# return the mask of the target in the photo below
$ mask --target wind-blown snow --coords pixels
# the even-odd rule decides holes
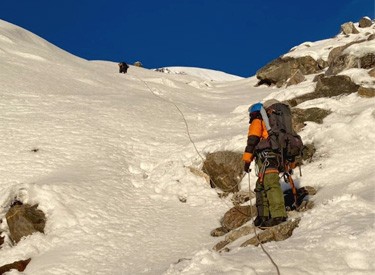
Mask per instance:
[[[37,233],[24,239],[14,247],[8,243],[0,250],[0,266],[22,259],[33,258],[26,270],[28,274],[270,274],[276,271],[259,247],[234,248],[231,252],[220,254],[210,250],[219,239],[210,236],[210,231],[219,225],[219,219],[231,206],[229,199],[220,199],[204,180],[190,172],[189,167],[199,168],[202,162],[187,134],[184,119],[200,154],[221,150],[244,151],[248,124],[247,111],[249,104],[272,97],[287,99],[291,90],[295,96],[312,91],[315,84],[308,82],[282,89],[254,87],[256,80],[252,78],[233,81],[209,81],[201,75],[201,69],[183,68],[188,74],[166,74],[131,66],[127,74],[119,74],[116,62],[88,61],[69,54],[27,31],[0,20],[0,116],[1,120],[0,139],[0,191],[0,218],[4,216],[11,200],[17,197],[24,202],[35,203],[47,214],[46,234]],[[333,111],[321,125],[309,122],[301,134],[305,142],[314,142],[318,150],[313,162],[303,166],[303,178],[295,178],[298,186],[311,185],[319,189],[313,210],[306,212],[292,237],[285,241],[268,243],[264,245],[280,268],[281,274],[373,274],[375,270],[374,257],[374,211],[375,99],[363,99],[354,94],[337,98],[312,100],[301,104],[301,108],[318,107]],[[242,184],[243,189],[247,190],[247,177]],[[0,228],[7,230],[4,218]],[[360,79],[371,84],[371,78]],[[252,173],[250,182],[255,183],[255,177]],[[176,106],[184,113],[183,119]],[[212,72],[212,80],[218,73]]]

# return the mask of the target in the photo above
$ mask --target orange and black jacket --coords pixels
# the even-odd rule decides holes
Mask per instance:
[[[245,151],[243,155],[243,160],[248,163],[250,163],[254,158],[256,147],[258,144],[260,140],[269,138],[268,137],[268,133],[264,122],[261,118],[261,117],[260,113],[255,115],[251,114],[251,116],[249,128],[248,132],[247,145],[245,149]]]

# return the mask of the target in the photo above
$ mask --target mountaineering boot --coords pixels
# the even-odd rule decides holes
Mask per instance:
[[[266,221],[262,224],[262,227],[272,227],[277,225],[281,223],[286,221],[288,219],[285,217],[274,217],[276,218],[271,218]]]
[[[254,221],[254,225],[255,227],[259,227],[263,225],[269,218],[267,217],[261,216],[257,216],[255,220]]]

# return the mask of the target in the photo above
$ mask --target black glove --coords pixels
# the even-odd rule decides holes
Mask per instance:
[[[251,171],[250,166],[251,163],[249,162],[245,162],[244,168],[244,172],[249,173]]]

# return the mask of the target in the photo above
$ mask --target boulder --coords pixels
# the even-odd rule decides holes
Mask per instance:
[[[311,121],[319,124],[323,123],[323,119],[331,113],[331,111],[318,108],[314,107],[314,108],[303,109],[295,108],[292,109],[292,120],[293,126],[295,131],[298,132],[305,126],[305,122],[307,121]]]
[[[347,94],[355,93],[358,91],[359,85],[353,83],[350,77],[345,75],[336,75],[338,76],[325,77],[320,79],[317,83],[314,94],[315,92],[318,98],[319,97],[332,97]]]
[[[369,17],[364,17],[360,19],[359,23],[359,27],[361,28],[365,28],[370,27],[373,23]]]
[[[311,144],[305,144],[302,153],[302,159],[305,161],[311,162],[312,160],[312,158],[316,151],[316,149],[313,143]]]
[[[206,159],[203,164],[202,171],[207,174],[210,178],[211,187],[220,189],[225,193],[233,193],[239,191],[239,184],[243,177],[243,168],[242,153],[233,152],[229,151],[221,151],[207,154]]]
[[[335,75],[337,76],[323,77],[319,78],[314,92],[303,95],[287,101],[290,106],[294,107],[303,102],[314,99],[318,98],[327,97],[331,97],[349,94],[357,92],[360,86],[352,82],[350,77],[345,75]]]
[[[366,39],[362,39],[360,40],[351,42],[345,45],[337,47],[331,50],[329,54],[327,62],[328,64],[328,68],[326,72],[325,71],[325,76],[329,76],[336,75],[346,69],[352,68],[356,68],[361,67],[361,60],[357,57],[347,54],[343,54],[344,50],[353,45],[356,44],[362,43],[367,41]]]
[[[20,272],[24,271],[31,260],[30,258],[26,260],[17,261],[10,264],[6,264],[6,265],[0,267],[0,274],[3,274],[10,271],[10,270],[15,269],[19,271]]]
[[[360,87],[358,90],[358,95],[362,97],[367,98],[375,97],[375,89],[373,88]]]
[[[259,233],[258,236],[255,236],[245,242],[240,246],[243,247],[250,245],[258,246],[260,243],[264,243],[272,241],[280,241],[284,240],[288,238],[292,235],[293,231],[298,225],[300,221],[300,218],[296,218],[296,219],[285,222],[273,227],[267,229]]]
[[[279,87],[283,86],[298,70],[300,74],[304,75],[317,73],[323,69],[321,66],[322,62],[318,62],[310,56],[305,56],[297,58],[289,57],[279,57],[257,71],[256,75],[259,80],[258,85],[266,84],[270,86],[275,85]]]
[[[37,209],[38,205],[32,205],[26,204],[18,205],[18,204],[11,207],[7,213],[6,216],[10,234],[10,238],[17,244],[23,237],[33,234],[35,232],[39,232],[44,233],[44,229],[46,221],[45,214],[41,210]]]
[[[359,32],[354,25],[353,22],[348,22],[342,25],[341,26],[341,31],[344,32],[342,33],[346,35],[353,34],[358,34]]]
[[[375,54],[373,53],[368,53],[363,56],[359,58],[358,65],[359,68],[368,69],[370,69],[375,68]]]
[[[234,206],[240,205],[248,201],[249,201],[249,199],[255,198],[255,196],[253,192],[252,192],[241,190],[240,192],[234,193],[231,199],[232,202]]]
[[[304,81],[305,81],[306,78],[305,77],[300,70],[298,70],[287,80],[286,84],[287,88],[289,86],[298,84]]]
[[[371,77],[375,78],[375,68],[373,69],[371,69],[368,73]]]
[[[257,211],[255,206],[254,204],[251,208],[250,204],[245,206],[236,206],[227,211],[224,215],[221,221],[221,225],[229,231],[230,231],[241,226],[250,220],[257,215]]]

